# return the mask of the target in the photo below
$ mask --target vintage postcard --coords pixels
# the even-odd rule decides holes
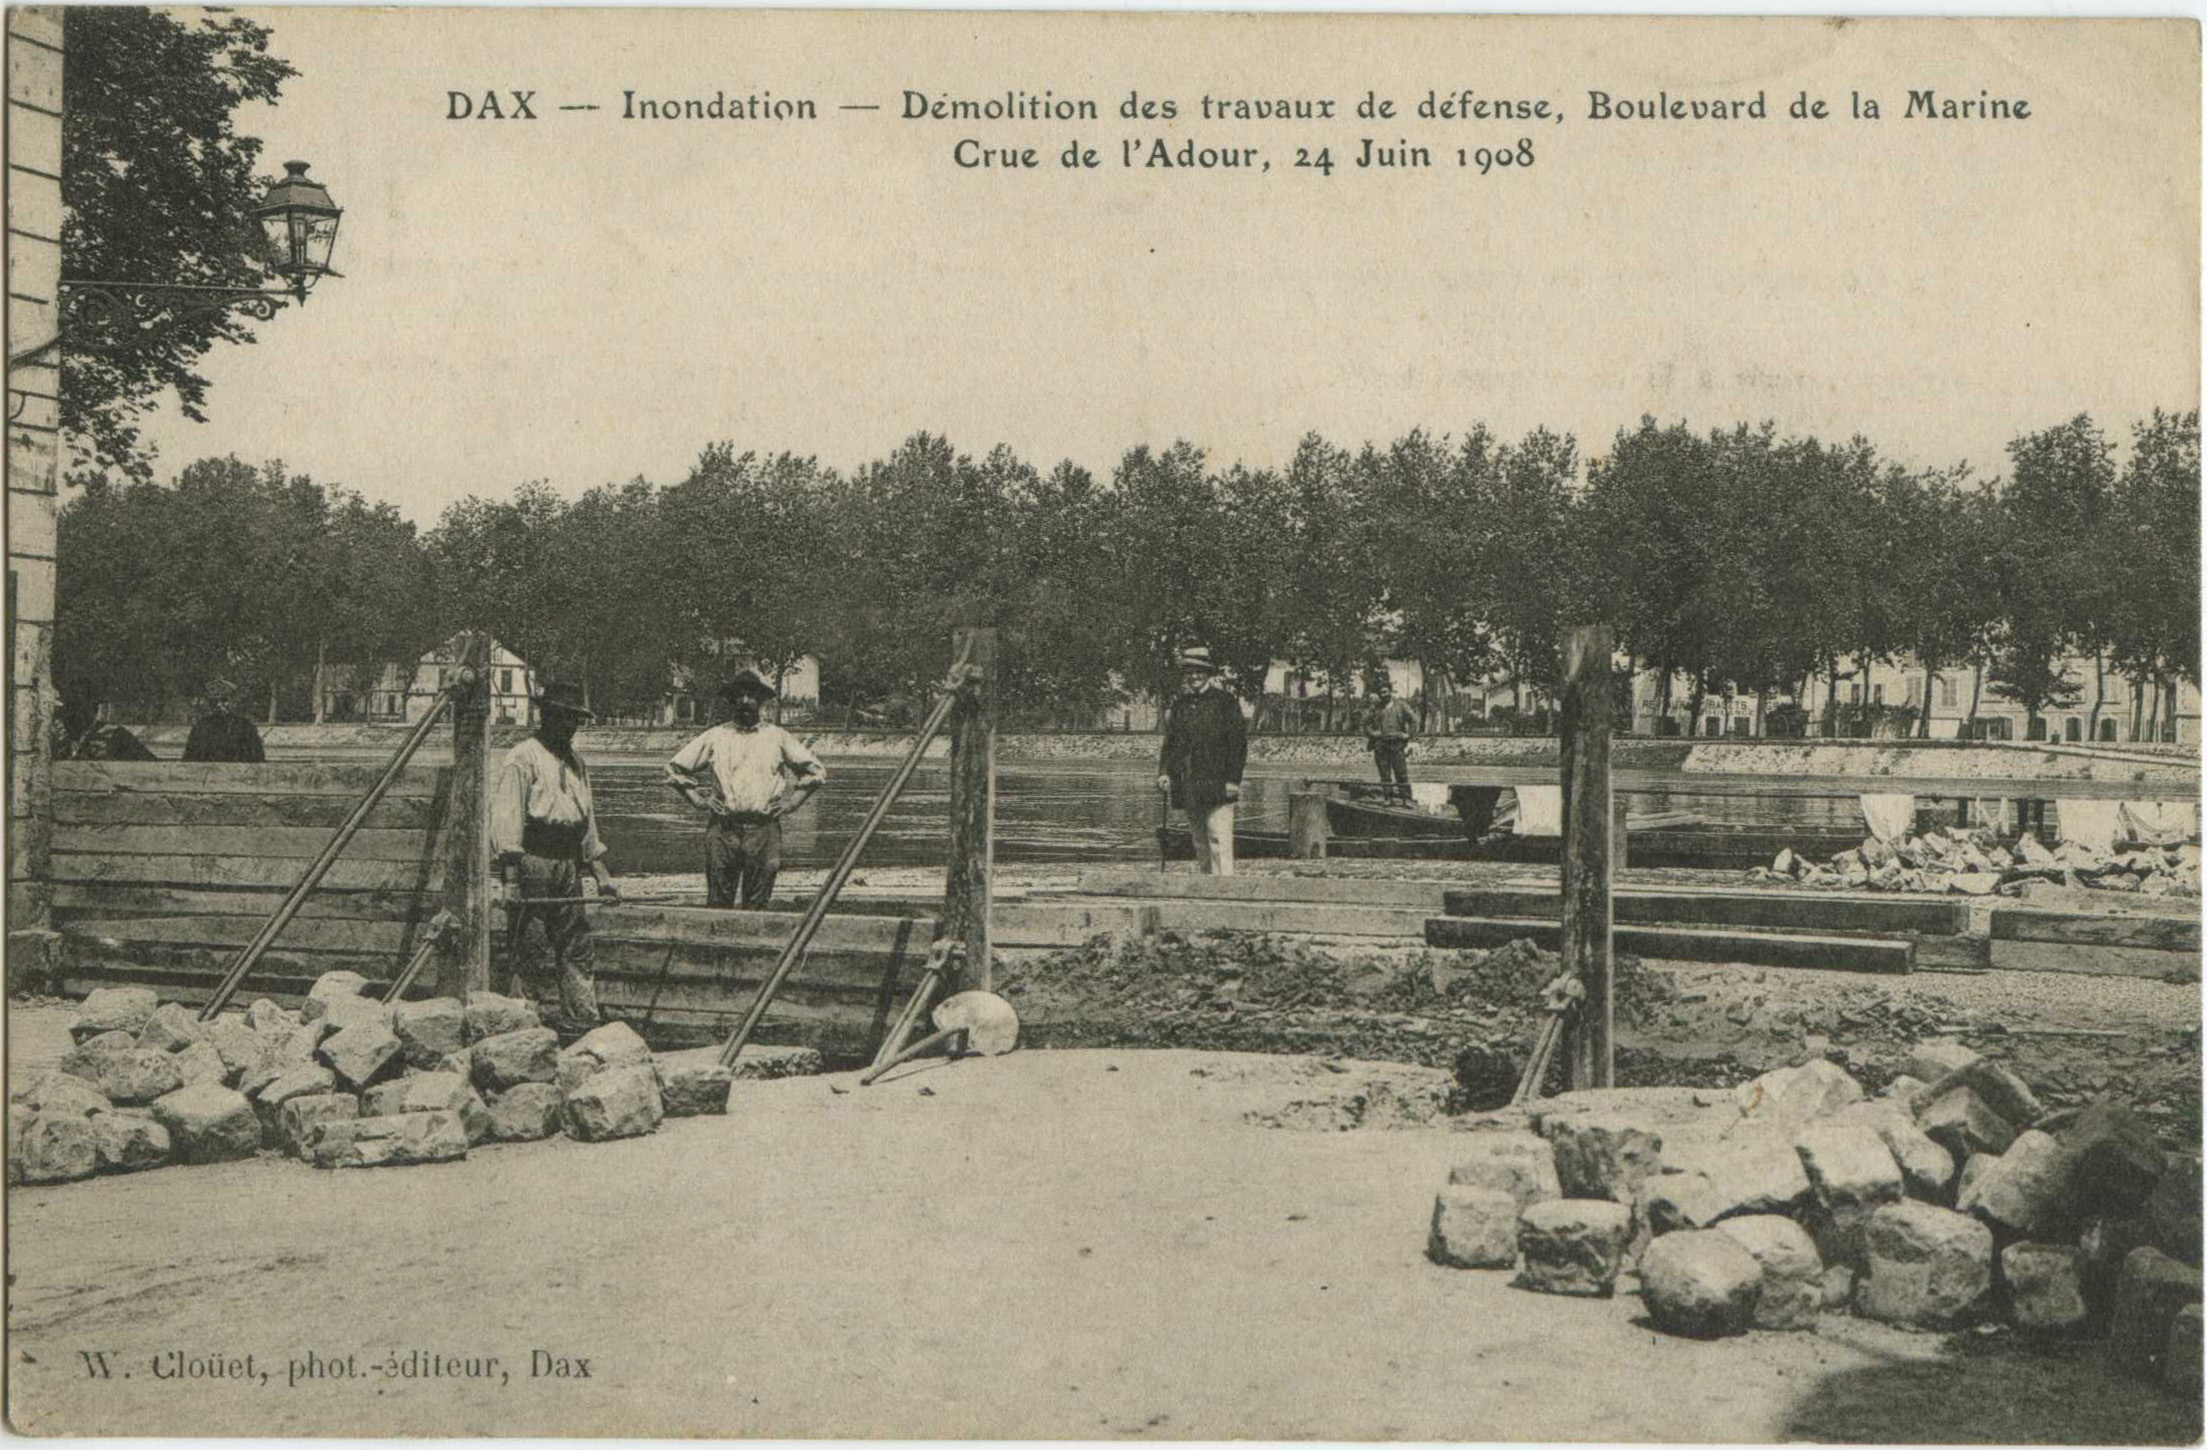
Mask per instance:
[[[2196,22],[59,6],[7,10],[6,1423],[27,1436],[415,1436],[2189,1444],[2201,1440],[2200,52]]]

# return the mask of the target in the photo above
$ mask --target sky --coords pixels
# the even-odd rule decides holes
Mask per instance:
[[[1702,428],[1770,418],[1785,433],[1864,434],[1902,462],[1999,472],[2008,439],[2088,410],[2118,439],[2154,408],[2196,408],[2199,394],[2199,43],[2190,23],[1591,20],[326,9],[261,12],[298,75],[277,107],[246,116],[269,164],[302,157],[345,208],[333,281],[201,366],[212,387],[204,425],[165,409],[146,426],[164,476],[207,454],[276,459],[432,523],[450,501],[544,478],[565,495],[638,476],[669,484],[715,439],[854,468],[924,428],[975,454],[1003,442],[1041,468],[1066,457],[1104,475],[1128,447],[1192,440],[1222,463],[1282,464],[1308,430],[1347,444],[1484,423],[1505,438],[1547,425],[1596,455],[1645,412]],[[1098,101],[1097,122],[904,120],[904,90],[971,98],[1040,91]],[[821,119],[802,123],[620,120],[628,89],[645,96],[812,98]],[[1591,91],[1638,99],[1766,96],[1761,122],[1596,121]],[[1257,146],[1271,171],[1123,169],[1122,141]],[[1563,121],[1423,121],[1409,114],[1426,92],[1548,99]],[[1204,94],[1335,99],[1330,121],[1213,123],[1195,114]],[[2029,121],[1927,121],[1898,115],[1910,89],[2029,99]],[[534,90],[535,121],[450,120],[450,92]],[[1356,169],[1363,137],[1427,145],[1441,164],[1417,172]],[[1032,172],[957,168],[952,147],[963,137],[1040,152]],[[1524,141],[1534,162],[1479,174],[1453,153]],[[1117,107],[1133,90],[1181,105],[1177,123],[1121,119]],[[1836,114],[1802,123],[1783,114],[1804,89]],[[1056,158],[1078,137],[1104,165],[1070,172]],[[1389,121],[1352,114],[1367,89],[1399,106]],[[1883,99],[1885,120],[1849,119],[1853,91]],[[1332,175],[1290,163],[1325,145]]]

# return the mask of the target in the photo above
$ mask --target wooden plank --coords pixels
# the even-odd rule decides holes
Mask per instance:
[[[381,775],[382,760],[367,763],[275,762],[252,765],[198,763],[78,761],[56,762],[53,787],[59,792],[105,792],[210,794],[214,793],[328,795],[348,797],[357,804]],[[431,764],[411,764],[390,786],[390,795],[430,797],[438,793],[438,768]]]
[[[232,950],[248,944],[266,921],[267,915],[162,915],[119,918],[57,912],[56,927],[66,936]],[[277,941],[287,952],[406,953],[412,945],[413,931],[404,921],[380,922],[302,916],[287,924]]]
[[[106,882],[169,885],[184,888],[229,887],[273,888],[286,892],[299,880],[305,865],[296,857],[200,855],[130,855],[56,852],[51,861],[56,882]],[[419,863],[340,858],[328,871],[316,891],[363,890],[382,892],[434,889],[440,878]]]
[[[1079,871],[1073,895],[1281,902],[1322,902],[1432,910],[1441,906],[1444,883],[1311,877],[1253,876],[1220,877],[1111,868],[1090,868]]]
[[[84,916],[169,916],[244,915],[266,918],[283,902],[282,890],[208,890],[100,882],[61,882],[54,887],[53,904],[57,914]],[[300,908],[300,917],[407,922],[426,918],[431,912],[414,893],[401,891],[316,891]]]
[[[334,830],[310,827],[94,825],[74,824],[56,826],[53,850],[80,854],[293,857],[307,862],[319,856],[331,841]],[[423,830],[361,829],[347,845],[340,860],[416,862],[430,849],[431,836]]]
[[[1911,932],[1956,935],[1969,931],[1970,908],[1966,901],[1931,901],[1909,898],[1834,897],[1804,893],[1752,893],[1676,892],[1624,889],[1614,894],[1613,905],[1617,921],[1639,924],[1682,924],[1767,927],[1837,935]],[[1478,887],[1445,891],[1447,915],[1542,917],[1560,912],[1560,894],[1544,888]]]
[[[488,840],[487,817],[490,783],[490,635],[472,630],[463,636],[458,653],[462,670],[452,698],[452,765],[443,797],[444,827],[435,847],[442,877],[441,906],[455,924],[440,950],[436,969],[428,974],[437,983],[440,994],[459,997],[488,988],[492,946],[491,889],[495,869]]]
[[[1996,970],[2142,977],[2154,979],[2198,980],[2202,961],[2198,955],[2174,953],[2162,949],[2049,942],[1993,941],[1990,945],[1990,965]]]
[[[1951,777],[1879,775],[1807,775],[1671,770],[1624,767],[1613,771],[1615,787],[1619,791],[1700,796],[1751,796],[1812,799],[1853,799],[1861,794],[1898,793],[1947,798],[2060,800],[2064,798],[2089,799],[2192,801],[2201,799],[2198,779],[2090,780],[2019,777]],[[1554,783],[1556,765],[1460,766],[1450,762],[1448,772],[1451,783],[1505,785]]]
[[[694,981],[740,997],[735,1005],[740,1010],[771,971],[778,957],[778,948],[764,945],[716,945],[648,939],[609,937],[592,932],[595,969],[600,975]],[[886,974],[900,970],[905,957],[881,952],[810,951],[785,982],[783,993],[795,988],[816,994],[868,996],[877,991]],[[928,938],[916,937],[923,949]],[[499,957],[506,955],[501,942]]]
[[[779,949],[792,937],[803,916],[798,912],[757,912],[682,906],[619,906],[595,907],[590,914],[594,931],[602,936]],[[881,915],[834,913],[824,917],[809,946],[810,951],[892,951],[904,940],[932,941],[935,930],[935,918],[915,914]]]
[[[1143,907],[1131,902],[1100,900],[1091,902],[1054,900],[1019,903],[996,902],[992,914],[992,942],[1006,947],[1077,946],[1100,934],[1138,931],[1142,924]]]
[[[2187,919],[2157,916],[2112,916],[2021,907],[2000,907],[1992,909],[1990,935],[1996,941],[2056,943],[2085,946],[2106,946],[2199,954],[2202,946],[2199,918]]]
[[[78,941],[65,971],[65,980],[103,985],[123,983],[152,986],[171,997],[173,988],[188,986],[201,988],[200,1002],[219,984],[236,956],[235,951],[211,950],[146,943],[97,943]],[[303,995],[323,973],[349,969],[372,981],[390,981],[404,965],[404,959],[392,954],[289,953],[279,947],[263,954],[239,992],[243,1000],[283,992]]]
[[[1908,973],[1913,962],[1913,943],[1905,940],[1726,931],[1699,928],[1631,926],[1614,928],[1615,951],[1657,959],[1892,973]],[[1435,917],[1426,922],[1427,945],[1446,948],[1493,947],[1523,938],[1551,951],[1560,945],[1561,928],[1554,920],[1515,920],[1496,918]]]
[[[55,798],[55,821],[65,825],[101,825],[310,827],[332,832],[348,818],[357,800],[333,795],[250,794],[242,792],[195,794],[173,793],[59,793]],[[387,796],[372,809],[365,824],[368,829],[429,830],[440,818],[433,798],[414,796]]]

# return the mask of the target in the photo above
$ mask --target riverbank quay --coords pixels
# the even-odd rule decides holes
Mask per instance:
[[[1618,737],[1612,746],[1615,769],[1715,774],[2123,782],[2198,782],[2200,757],[2192,746],[2133,745],[2106,747],[1999,742],[1809,739],[1699,739]],[[1155,733],[1003,731],[996,738],[999,761],[1155,761],[1161,740]],[[386,757],[408,731],[402,724],[278,724],[259,727],[271,759]],[[1433,735],[1419,738],[1412,747],[1412,766],[1537,767],[1553,773],[1561,759],[1557,738],[1534,736]],[[1251,735],[1248,755],[1252,762],[1353,768],[1359,774],[1371,763],[1364,735]],[[575,746],[587,758],[670,758],[703,727],[596,726],[577,733]],[[788,727],[821,756],[901,758],[915,738],[908,732],[812,731],[800,725]],[[162,758],[179,758],[190,727],[158,725],[132,728]],[[493,727],[494,748],[518,742],[528,731],[511,724]],[[932,742],[925,758],[948,758],[948,742]],[[443,741],[431,741],[419,759],[440,760]]]
[[[979,1437],[1130,1436],[1400,1439],[2188,1443],[2199,1436],[2197,1406],[2109,1373],[2100,1343],[2032,1342],[2011,1331],[1908,1332],[1836,1312],[1820,1315],[1813,1333],[1760,1332],[1704,1343],[1650,1332],[1638,1295],[1578,1299],[1523,1291],[1507,1275],[1447,1271],[1426,1258],[1433,1196],[1476,1134],[1349,1105],[1415,1101],[1447,1086],[1447,1073],[1359,1061],[1097,1048],[922,1065],[864,1090],[848,1075],[740,1084],[728,1116],[683,1119],[622,1142],[490,1144],[454,1164],[322,1175],[271,1156],[13,1193],[9,1307],[15,1427],[140,1436],[173,1429],[178,1393],[189,1392],[198,1433],[307,1435],[368,1418],[388,1433]],[[268,1378],[169,1380],[174,1354],[206,1366],[252,1361]],[[90,1379],[76,1351],[89,1344],[107,1353],[112,1377]]]

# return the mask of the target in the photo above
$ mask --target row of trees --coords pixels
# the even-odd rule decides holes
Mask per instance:
[[[990,623],[1003,629],[1003,694],[1015,717],[1083,724],[1126,690],[1166,690],[1175,649],[1205,642],[1253,695],[1275,660],[1331,689],[1396,657],[1422,662],[1433,701],[1457,684],[1498,679],[1520,691],[1552,688],[1562,626],[1605,618],[1638,667],[1656,669],[1696,715],[1705,695],[1796,696],[1907,657],[1927,671],[1975,666],[1980,685],[2036,712],[2075,700],[2088,684],[2062,669],[2078,657],[2150,687],[2198,677],[2198,421],[2196,411],[2137,424],[2124,460],[2088,416],[2015,439],[2004,479],[1902,466],[1859,438],[1838,446],[1746,426],[1706,433],[1644,419],[1588,463],[1571,438],[1537,429],[1512,443],[1477,427],[1456,440],[1420,431],[1353,451],[1309,435],[1283,469],[1218,468],[1194,445],[1130,450],[1106,479],[1066,461],[1045,474],[1003,447],[976,458],[927,433],[848,474],[809,459],[709,446],[681,481],[598,487],[569,502],[544,483],[454,503],[428,533],[348,490],[229,458],[195,463],[171,483],[96,475],[64,512],[56,681],[140,712],[186,697],[215,671],[253,680],[277,708],[303,711],[318,664],[411,660],[461,627],[484,627],[541,670],[580,677],[603,712],[646,713],[681,672],[705,686],[746,659],[775,672],[816,655],[829,705],[918,699],[941,671],[952,626]]]

